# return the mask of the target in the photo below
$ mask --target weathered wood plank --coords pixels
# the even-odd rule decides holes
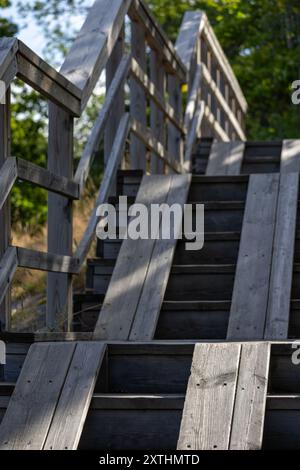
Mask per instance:
[[[170,239],[158,239],[155,244],[137,308],[129,339],[136,341],[145,341],[153,339],[170,273],[178,236],[181,232],[182,228],[182,220],[175,219],[175,224],[170,226],[174,231],[172,237],[172,231]],[[171,180],[170,187],[166,203],[170,208],[174,204],[179,204],[183,209],[188,197],[191,181],[191,175],[172,175]],[[162,220],[168,219],[168,210],[162,214]]]
[[[250,175],[238,259],[233,292],[231,309],[227,335],[227,339],[257,340],[263,338],[267,309],[271,268],[273,244],[279,183],[279,175],[275,174]]]
[[[53,173],[71,180],[73,179],[73,137],[74,119],[66,112],[50,102],[49,107],[49,134],[48,157],[48,170]],[[72,256],[73,240],[72,213],[72,201],[65,197],[49,193],[48,198],[48,252],[66,256]],[[69,329],[72,321],[72,278],[70,274],[54,273],[49,273],[47,281],[47,303],[46,324],[52,330]]]
[[[14,59],[18,50],[18,40],[15,38],[8,38],[2,37],[0,40],[0,78],[3,80],[4,75],[11,63]]]
[[[281,173],[280,178],[275,234],[273,252],[269,295],[267,315],[264,338],[270,340],[278,340],[287,339],[288,334],[293,269],[294,251],[296,230],[299,182],[299,173]]]
[[[146,95],[143,87],[131,76],[130,83],[130,109],[131,117],[145,127],[147,124],[147,120],[146,107],[147,109]],[[138,21],[133,21],[131,25],[131,49],[132,55],[144,72],[147,68],[145,28],[143,24]],[[130,167],[133,169],[146,169],[146,148],[144,142],[136,135],[131,135],[130,152]]]
[[[239,175],[240,173],[245,147],[245,143],[240,141],[235,141],[231,142],[213,142],[210,153],[207,167],[206,172],[206,176],[221,175]]]
[[[79,260],[79,266],[81,266],[90,248],[92,241],[95,237],[96,227],[98,223],[97,210],[100,205],[106,202],[111,192],[111,189],[115,181],[117,171],[124,152],[125,144],[129,133],[130,123],[130,118],[128,114],[125,114],[121,120],[117,133],[117,137],[114,143],[104,174],[99,192],[95,203],[95,207],[92,213],[86,230],[81,240],[75,255]]]
[[[104,139],[104,163],[106,165],[112,149],[120,121],[125,111],[124,81],[120,86],[111,105],[111,112],[109,114],[105,128]],[[123,27],[113,49],[106,66],[106,90],[108,91],[113,81],[124,54],[124,27]]]
[[[44,271],[61,273],[78,274],[79,270],[79,259],[68,256],[59,255],[32,250],[20,247],[16,247],[17,251],[18,261],[18,266],[24,268],[40,270]]]
[[[180,29],[179,34],[176,41],[175,49],[180,58],[187,69],[190,72],[193,60],[196,50],[198,42],[200,38],[200,33],[204,26],[204,14],[200,11],[187,11],[184,15]]]
[[[49,191],[68,197],[72,199],[79,199],[79,185],[75,182],[63,176],[60,176],[42,168],[28,161],[18,158],[17,159],[17,176],[22,180],[30,182]]]
[[[106,345],[98,342],[86,342],[82,343],[78,343],[59,399],[51,425],[44,447],[45,450],[76,450],[82,433],[83,428],[90,404],[103,357],[106,349]]]
[[[70,50],[62,67],[60,73],[77,86],[82,92],[82,98],[81,109],[84,109],[91,94],[97,82],[109,56],[118,38],[123,25],[125,16],[128,10],[131,0],[96,0],[90,10],[86,20]]]
[[[0,261],[0,304],[2,303],[7,292],[11,284],[13,277],[18,266],[17,253],[16,249],[13,247],[8,247],[5,252]],[[5,325],[5,322],[2,323]]]
[[[158,91],[161,96],[162,103],[163,105],[165,100],[166,76],[160,54],[154,50],[151,50],[150,59],[150,73],[151,81]],[[165,116],[163,111],[156,101],[151,100],[150,107],[150,124],[152,133],[155,138],[165,146],[166,142],[166,123]],[[150,166],[151,174],[163,174],[165,170],[164,162],[159,158],[155,152],[151,152]]]
[[[190,379],[188,385],[178,443],[177,450],[227,450],[229,446],[232,417],[233,412],[240,356],[241,345],[237,343],[225,344],[196,344],[193,359]]]
[[[87,143],[84,150],[75,174],[74,180],[80,184],[81,193],[83,191],[85,183],[88,177],[95,153],[99,147],[101,138],[107,122],[110,113],[111,113],[113,104],[120,89],[124,83],[128,75],[131,62],[131,57],[127,55],[122,59],[111,83],[104,103],[96,120]]]
[[[281,161],[280,172],[282,173],[295,172],[300,173],[300,139],[296,140],[288,139],[290,140],[283,140],[282,146]]]
[[[1,210],[6,201],[15,182],[17,178],[17,170],[16,159],[12,157],[8,157],[4,162],[0,170],[0,210]]]
[[[229,449],[232,450],[260,450],[262,446],[268,379],[271,347],[269,343],[244,343],[242,346],[236,394]]]
[[[75,348],[76,343],[41,343],[32,345],[25,360],[22,370],[0,427],[0,449],[15,450],[41,450],[47,437],[48,432],[55,410]]]
[[[205,105],[203,101],[198,103],[195,111],[188,134],[187,139],[184,158],[184,167],[185,171],[191,171],[191,162],[192,154],[201,126],[205,111]]]
[[[27,59],[29,54],[32,59],[34,53],[27,48],[26,48],[29,52],[26,58],[19,50],[17,56],[17,63],[18,65],[17,76],[36,90],[48,99],[72,114],[74,116],[80,116],[81,112],[81,93],[78,89],[78,96],[74,96],[66,87],[68,82],[62,75],[61,80],[57,79],[60,75],[57,71],[56,80],[53,78],[55,71],[55,69],[48,75],[45,70],[46,68],[51,69],[44,61],[42,69],[38,64],[43,63],[42,59],[37,58],[31,61]],[[24,51],[25,47],[23,44],[22,48]]]
[[[135,240],[129,239],[125,239],[122,244],[116,264],[95,329],[94,334],[95,339],[102,339],[127,340],[136,311],[155,244],[155,240],[149,239],[146,240],[142,239]],[[171,176],[166,176],[156,175],[154,176],[144,176],[137,197],[136,202],[145,205],[149,210],[152,204],[158,204],[165,203],[167,199],[171,182]]]
[[[168,150],[170,154],[174,157],[177,162],[183,165],[183,159],[184,143],[183,139],[186,133],[183,127],[179,128],[170,120],[168,127]],[[182,116],[182,101],[181,86],[179,81],[177,77],[173,76],[168,76],[168,86],[169,104],[166,106],[171,106],[174,111],[180,120],[181,122]]]
[[[166,150],[163,144],[157,140],[150,129],[143,126],[135,120],[131,120],[131,131],[139,137],[149,149],[154,153],[161,159],[171,168],[178,173],[182,173],[182,168],[180,163],[176,162],[174,158],[172,158]]]
[[[5,104],[0,104],[0,169],[5,164],[6,160],[11,156],[11,139],[10,116],[10,86],[7,90],[6,95]],[[4,256],[10,244],[11,236],[11,221],[10,198],[7,198],[6,202],[0,211],[0,257]],[[10,321],[11,301],[10,290],[6,288],[6,294],[5,299],[2,298],[0,305],[0,316],[1,328],[4,330],[9,330],[10,326]],[[5,286],[9,288],[9,285]]]

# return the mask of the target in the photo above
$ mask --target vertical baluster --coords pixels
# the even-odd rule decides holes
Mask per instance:
[[[131,116],[144,126],[148,125],[147,124],[146,110],[147,104],[145,93],[141,86],[132,77],[130,82],[131,102]],[[131,41],[132,54],[145,73],[147,68],[146,55],[145,31],[143,25],[136,21],[132,21],[132,25],[131,34],[132,34]],[[131,134],[131,169],[146,169],[146,149],[144,144],[135,136]]]
[[[183,137],[180,132],[173,124],[169,123],[168,128],[168,150],[170,157],[176,161],[180,164],[183,164]],[[178,121],[182,121],[182,107],[181,86],[179,81],[177,77],[173,75],[169,75],[168,80],[168,86],[169,100],[170,104],[173,108],[175,110]]]
[[[106,166],[111,151],[119,124],[125,109],[124,106],[124,89],[121,89],[117,95],[112,107],[112,111],[107,121],[105,132],[104,145],[104,161]],[[122,59],[124,52],[124,29],[123,29],[115,45],[111,55],[107,63],[106,70],[106,90],[108,90],[113,79],[120,62]]]
[[[152,81],[155,85],[157,89],[163,97],[165,94],[165,82],[166,80],[164,68],[160,57],[158,53],[154,50],[152,50],[150,56],[150,77]],[[153,133],[157,140],[165,146],[166,144],[166,131],[165,118],[163,112],[159,110],[156,104],[151,100],[151,129]],[[164,164],[162,160],[158,158],[156,154],[152,153],[151,158],[150,169],[152,174],[159,174],[164,173]]]
[[[48,159],[48,169],[58,175],[73,179],[73,118],[65,111],[50,102],[49,107],[49,136]],[[72,256],[72,239],[73,235],[72,224],[72,201],[64,197],[49,193],[48,198],[48,252],[58,254]],[[70,329],[72,318],[72,276],[68,274],[54,273],[48,273],[47,294],[47,304],[46,325],[52,330]]]
[[[10,87],[6,94],[5,104],[0,104],[0,166],[1,168],[5,161],[10,155],[11,149],[11,139],[10,116]],[[0,257],[1,259],[10,243],[11,235],[11,219],[10,202],[8,200],[0,212]],[[7,332],[10,328],[11,316],[11,300],[10,289],[0,307],[0,314],[1,330],[6,330]]]

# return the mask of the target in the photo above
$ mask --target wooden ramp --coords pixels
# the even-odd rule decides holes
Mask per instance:
[[[101,364],[106,346],[101,343],[90,342],[70,343],[37,343],[32,345],[29,351],[6,412],[0,427],[0,450],[41,450],[45,449],[68,450],[73,450],[77,449]]]
[[[230,142],[213,142],[210,153],[207,167],[206,172],[206,176],[221,175],[239,175],[241,170],[245,146],[245,143],[241,141],[234,141]]]
[[[149,340],[153,339],[171,268],[177,240],[174,236],[170,239],[140,239],[136,240],[128,239],[123,241],[120,251],[94,334],[95,339],[109,340]],[[152,204],[166,204],[171,205],[178,204],[182,209],[187,200],[192,175],[170,175],[166,176],[156,175],[154,176],[144,176],[137,196],[136,203],[143,204],[150,210]],[[156,233],[160,233],[162,221],[169,214],[163,211]],[[182,220],[174,228],[174,233],[178,233],[181,229]]]
[[[257,450],[261,448],[262,442],[267,390],[270,355],[270,343],[240,343],[207,344],[196,344],[193,359],[191,372],[185,401],[178,445],[178,450]]]

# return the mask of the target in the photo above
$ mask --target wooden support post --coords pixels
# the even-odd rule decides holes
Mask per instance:
[[[11,140],[10,125],[10,87],[7,91],[5,104],[0,104],[0,168],[2,167],[5,161],[10,155]],[[5,204],[0,212],[0,257],[1,259],[10,243],[11,233],[10,204],[9,199]],[[10,330],[10,313],[11,309],[10,300],[10,292],[9,290],[0,306],[0,330]]]
[[[150,57],[150,77],[157,89],[164,98],[165,95],[165,74],[162,62],[160,57],[158,53],[152,49]],[[151,99],[151,128],[154,135],[157,140],[164,146],[166,145],[166,132],[164,112],[160,111],[157,105]],[[150,169],[152,174],[160,174],[164,173],[164,165],[162,160],[158,158],[156,154],[152,153],[151,156],[151,160]]]
[[[115,99],[112,106],[110,115],[107,121],[105,132],[104,145],[104,161],[106,166],[109,157],[112,149],[118,127],[125,110],[124,105],[124,90],[122,86]],[[115,45],[112,53],[108,61],[106,69],[106,92],[108,92],[110,86],[114,78],[119,65],[123,57],[124,51],[124,31],[123,29]]]
[[[49,103],[49,137],[48,160],[48,170],[60,176],[64,176],[70,179],[73,179],[73,118],[66,112],[55,105]],[[48,200],[48,253],[72,256],[72,239],[73,235],[72,224],[72,200],[55,194],[49,193]],[[46,324],[49,329],[54,330],[69,329],[71,324],[72,316],[72,278],[70,274],[48,273],[47,296],[47,305]]]
[[[168,129],[168,152],[179,164],[183,165],[183,137],[179,131],[169,122]],[[181,120],[182,116],[182,109],[181,88],[179,80],[174,76],[170,75],[168,78],[168,83],[169,101],[171,105],[174,109],[176,113],[179,120]]]
[[[147,103],[146,102],[146,96],[144,91],[140,84],[138,84],[134,78],[131,78],[130,86],[131,96],[131,116],[145,126],[147,125],[146,110]],[[145,31],[143,25],[136,21],[132,21],[132,37],[131,39],[132,55],[142,68],[145,73],[146,71],[146,52]],[[131,138],[131,169],[146,169],[146,147],[136,136],[132,135]]]

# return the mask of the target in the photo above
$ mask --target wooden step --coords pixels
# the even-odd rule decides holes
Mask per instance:
[[[164,300],[178,300],[182,301],[191,300],[230,300],[232,294],[235,270],[235,265],[229,264],[219,265],[173,265],[171,271]],[[106,264],[102,264],[102,260],[89,260],[88,264],[87,287],[96,293],[101,294],[105,294],[107,290],[114,267],[114,260],[105,260]]]

